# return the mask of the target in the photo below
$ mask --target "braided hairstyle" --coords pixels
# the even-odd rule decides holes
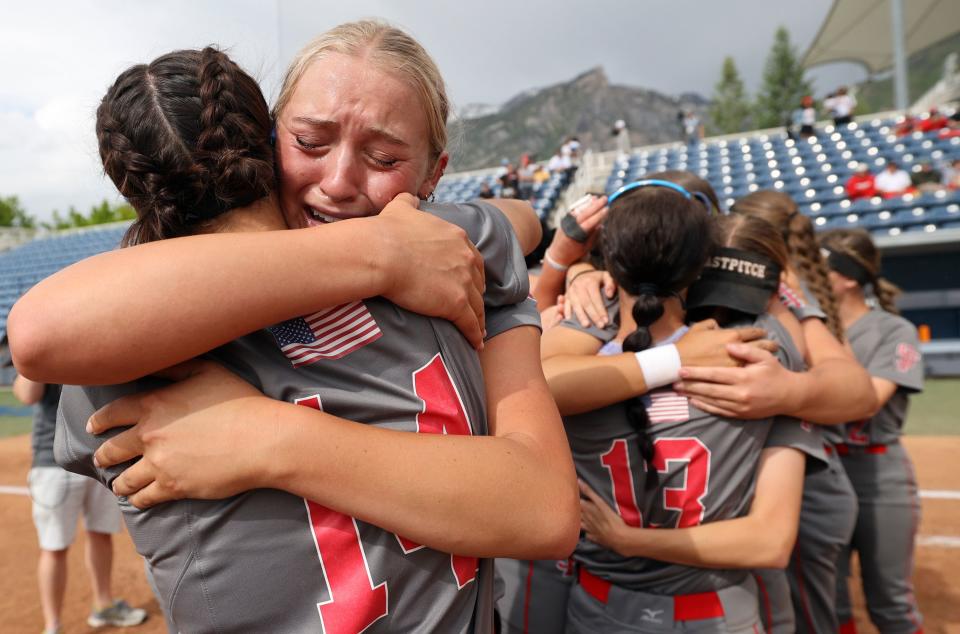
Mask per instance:
[[[880,276],[881,266],[881,256],[868,232],[862,229],[835,229],[824,232],[820,237],[821,243],[831,250],[848,256],[864,267],[871,277],[870,284],[881,308],[886,311],[895,314],[900,314],[895,301],[897,296],[902,292],[899,287]]]
[[[714,247],[715,225],[705,207],[696,199],[687,199],[682,194],[666,188],[650,186],[636,189],[621,196],[612,204],[604,225],[602,248],[606,269],[625,293],[635,297],[632,314],[638,328],[624,340],[623,350],[635,352],[646,349],[653,343],[649,328],[664,314],[663,299],[681,292],[696,280]],[[646,410],[640,398],[634,398],[627,402],[627,415],[637,434],[641,455],[647,463],[647,484],[656,484],[656,471],[652,464],[654,449],[652,440],[646,432],[649,421]]]
[[[839,316],[837,304],[827,277],[827,267],[820,253],[812,222],[808,217],[799,212],[797,205],[790,196],[784,193],[771,190],[761,190],[749,194],[736,201],[731,209],[732,213],[756,216],[765,220],[781,230],[789,252],[791,265],[816,298],[827,317],[827,327],[839,341],[843,341],[843,329]]]
[[[220,50],[210,47],[200,50],[182,50],[168,53],[147,64],[135,65],[122,73],[107,92],[97,110],[96,130],[103,169],[138,214],[123,239],[124,246],[196,233],[208,229],[212,220],[230,209],[247,206],[271,194],[276,188],[269,109],[256,82]]]

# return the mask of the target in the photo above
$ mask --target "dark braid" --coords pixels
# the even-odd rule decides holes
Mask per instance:
[[[178,51],[159,57],[148,65],[136,65],[121,74],[105,95],[97,111],[97,131],[99,150],[105,172],[139,214],[122,241],[128,245],[196,233],[211,220],[231,208],[246,206],[271,193],[275,187],[272,151],[269,139],[271,127],[268,109],[256,82],[218,50],[211,49]]]
[[[828,269],[821,255],[812,223],[808,217],[798,213],[789,223],[786,241],[791,257],[791,262],[800,277],[807,285],[810,291],[816,298],[826,316],[827,328],[842,342],[844,338],[843,329],[836,300],[831,289],[827,275]]]
[[[681,292],[695,280],[715,245],[716,229],[707,209],[697,199],[687,199],[677,192],[661,187],[644,187],[623,195],[612,204],[604,226],[602,247],[606,268],[624,292],[636,299],[631,313],[638,328],[624,340],[623,350],[636,352],[652,346],[650,327],[665,314],[662,298]],[[647,464],[647,486],[654,486],[657,481],[657,472],[653,466],[654,444],[647,430],[649,419],[643,401],[639,398],[632,398],[626,404],[628,418],[637,435],[641,454]]]
[[[625,338],[622,349],[627,352],[638,352],[649,348],[653,343],[649,328],[654,323],[663,315],[664,309],[661,299],[653,294],[646,293],[637,296],[632,311],[632,315],[637,325],[637,329]],[[626,405],[628,418],[637,433],[640,452],[647,466],[647,474],[648,484],[655,485],[657,481],[657,474],[656,469],[652,468],[654,453],[654,445],[652,437],[645,432],[649,424],[649,419],[645,405],[640,398],[631,398]]]
[[[264,124],[269,125],[268,120],[254,121],[243,114],[235,93],[236,74],[239,69],[224,53],[209,47],[202,51],[200,81],[201,118],[202,130],[198,139],[199,159],[214,177],[214,192],[221,205],[226,208],[243,207],[270,193],[272,189],[273,165],[250,156],[251,152],[270,153],[269,142],[264,135]],[[247,183],[259,183],[262,187],[247,187]]]

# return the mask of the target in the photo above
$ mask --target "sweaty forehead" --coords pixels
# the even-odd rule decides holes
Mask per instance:
[[[367,57],[356,57],[339,54],[330,54],[310,64],[300,79],[283,113],[283,118],[288,121],[300,118],[331,121],[350,130],[363,132],[380,131],[399,139],[412,147],[426,146],[427,127],[426,116],[417,94],[407,83],[380,68]]]

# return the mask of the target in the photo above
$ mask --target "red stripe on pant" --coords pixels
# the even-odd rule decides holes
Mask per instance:
[[[724,617],[724,609],[717,593],[711,591],[709,592],[673,596],[674,610],[673,621],[690,621]],[[604,604],[608,603],[610,590],[613,584],[597,576],[580,567],[578,575],[579,582],[585,591],[597,600]]]
[[[851,445],[844,443],[838,443],[834,446],[839,456],[846,456],[852,453],[863,453],[873,455],[887,454],[887,446],[882,444],[874,444],[862,446],[860,445]]]
[[[857,634],[857,630],[854,619],[850,619],[850,620],[839,624],[839,634]]]
[[[756,581],[762,602],[764,613],[764,625],[766,629],[770,628],[773,620],[772,611],[768,593],[762,578],[759,574],[754,574],[755,581]]]
[[[523,612],[523,634],[529,634],[529,611],[533,576],[534,572],[534,561],[530,559],[526,582]]]

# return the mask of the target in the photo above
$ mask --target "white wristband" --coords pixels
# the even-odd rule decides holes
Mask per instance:
[[[643,374],[645,383],[648,390],[659,388],[676,382],[679,378],[679,371],[681,367],[681,359],[676,345],[672,344],[650,348],[634,354]]]
[[[569,269],[569,265],[563,265],[558,262],[551,257],[546,250],[544,253],[543,261],[547,264],[552,268],[560,272],[565,272]]]

